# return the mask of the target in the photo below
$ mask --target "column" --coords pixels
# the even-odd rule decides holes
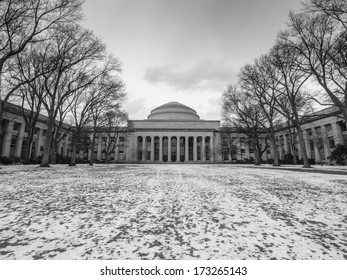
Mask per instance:
[[[120,161],[119,160],[119,144],[120,146],[119,142],[119,138],[117,139],[118,143],[115,148],[115,153],[114,162]]]
[[[288,140],[288,136],[285,134],[283,137],[285,152],[285,154],[288,154],[289,153]]]
[[[176,139],[177,143],[177,145],[176,152],[177,150],[176,155],[176,162],[180,162],[180,137],[178,136],[176,137],[177,141]]]
[[[153,135],[152,137],[151,135],[151,161],[154,162],[154,157],[155,151],[154,140],[155,140]]]
[[[302,159],[303,158],[302,153],[301,146],[298,138],[296,142],[297,151],[297,155],[299,159]],[[293,154],[294,156],[294,152],[293,150]]]
[[[188,151],[189,145],[188,145],[189,143],[189,137],[187,136],[185,136],[185,162],[188,162],[189,160],[189,149]]]
[[[139,145],[139,141],[138,136],[135,136],[134,139],[135,140],[134,143],[134,148],[135,146],[134,153],[135,153],[134,160],[137,161],[139,160],[138,156],[139,152],[139,147],[138,149]]]
[[[328,132],[326,130],[324,125],[322,125],[321,128],[323,139],[324,149],[325,159],[327,160],[328,158],[331,154],[329,144],[328,136]]]
[[[9,156],[10,148],[13,131],[14,122],[13,121],[9,121],[6,128],[5,129],[5,134],[3,139],[4,139],[2,152],[2,156],[10,157]]]
[[[249,144],[248,138],[245,137],[244,147],[245,149],[245,158],[250,159]]]
[[[210,149],[211,157],[210,155],[211,161],[212,162],[214,162],[214,137],[212,137],[214,136],[210,137]]]
[[[202,137],[202,144],[201,148],[202,146],[201,155],[202,161],[206,161],[206,155],[205,151],[206,153],[205,138],[207,137],[203,136]]]
[[[193,141],[193,161],[196,162],[197,160],[197,136],[194,136]]]
[[[283,155],[282,142],[282,138],[280,135],[277,139],[278,146],[279,158],[279,159],[283,159]]]
[[[168,136],[168,162],[171,162],[171,136]]]
[[[25,123],[21,123],[20,130],[19,128],[17,143],[15,152],[15,156],[16,156],[20,157],[21,155],[22,148],[24,135],[25,125]]]
[[[102,137],[99,137],[98,140],[97,156],[97,160],[101,160],[102,144]]]
[[[163,137],[161,136],[159,136],[159,161],[162,162],[163,160]]]
[[[311,151],[309,141],[307,138],[308,138],[308,133],[309,132],[305,131],[304,138],[305,146],[308,158],[312,158],[311,155]]]
[[[142,161],[145,161],[146,159],[146,137],[144,136],[142,136]]]
[[[335,146],[338,144],[343,144],[343,139],[341,129],[337,123],[335,122],[333,123],[332,124],[332,129],[334,138]]]

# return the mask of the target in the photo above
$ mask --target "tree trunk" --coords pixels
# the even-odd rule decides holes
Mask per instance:
[[[4,137],[5,133],[4,132],[5,128],[3,126],[3,118],[4,104],[1,100],[0,98],[0,155],[1,157],[2,149],[3,149]],[[1,93],[1,83],[0,85],[0,95]]]
[[[92,166],[94,161],[94,150],[95,144],[96,134],[97,133],[93,132],[92,142],[91,149],[91,153],[89,165]]]
[[[57,152],[56,145],[53,145],[52,149],[52,153],[51,162],[52,164],[56,164],[57,162]]]
[[[108,152],[105,152],[105,164],[108,164],[109,162],[109,156]]]
[[[297,132],[299,140],[299,143],[301,148],[303,160],[304,166],[302,167],[306,168],[310,168],[312,166],[310,166],[307,154],[307,152],[302,131],[300,126],[297,127]]]
[[[25,151],[24,156],[24,162],[25,164],[29,164],[30,163],[31,149],[32,144],[33,140],[33,135],[32,130],[30,127],[27,138],[26,139]]]
[[[77,139],[74,139],[73,149],[71,157],[71,162],[70,160],[69,166],[76,166],[76,159],[77,143]]]
[[[51,148],[51,144],[53,136],[53,134],[54,118],[51,116],[49,116],[48,120],[47,129],[47,133],[43,151],[43,156],[42,161],[40,167],[50,167],[49,163],[49,159]]]
[[[273,159],[274,161],[273,166],[280,166],[279,160],[278,151],[276,143],[276,139],[274,135],[274,133],[270,133],[270,140],[272,144]]]
[[[255,154],[255,165],[261,165],[261,160],[260,149],[257,144],[256,146],[255,144],[254,148]]]
[[[297,162],[297,156],[295,148],[295,146],[292,147],[293,155],[293,164],[295,165],[299,164]]]
[[[320,159],[319,158],[320,162],[320,165],[323,166],[322,154],[322,150],[318,150],[318,152]]]

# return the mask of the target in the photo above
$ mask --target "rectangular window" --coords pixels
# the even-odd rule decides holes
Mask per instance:
[[[11,139],[10,148],[9,154],[9,158],[13,158],[15,154],[15,152],[17,141],[17,136],[13,136]]]
[[[329,139],[328,140],[330,149],[334,149],[335,147],[335,143],[334,138],[335,137],[331,136],[327,138]]]
[[[42,137],[43,135],[45,137],[47,133],[47,130],[45,128],[42,133]]]
[[[37,135],[39,132],[40,128],[36,127],[35,127],[34,131],[34,135]]]
[[[326,126],[325,124],[325,130],[327,134],[332,131],[332,125],[331,124],[327,124]]]
[[[347,131],[346,122],[342,121],[340,121],[336,123],[340,126],[342,132]]]
[[[321,127],[315,127],[315,132],[317,135],[321,135],[322,134],[322,130]]]
[[[18,131],[20,128],[21,124],[17,122],[15,122],[13,128],[14,131]]]

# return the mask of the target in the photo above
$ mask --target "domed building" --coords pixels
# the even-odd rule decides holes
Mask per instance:
[[[145,120],[133,120],[129,121],[129,126],[132,130],[125,153],[125,161],[132,162],[172,162],[176,163],[191,162],[211,162],[216,161],[218,156],[215,151],[218,131],[220,130],[220,120],[201,120],[199,116],[195,110],[187,106],[177,102],[170,102],[153,109]]]

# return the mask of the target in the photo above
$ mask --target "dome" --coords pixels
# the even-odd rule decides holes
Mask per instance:
[[[197,115],[196,111],[189,107],[177,102],[170,102],[153,109],[148,117],[149,120],[198,120],[201,118]]]

